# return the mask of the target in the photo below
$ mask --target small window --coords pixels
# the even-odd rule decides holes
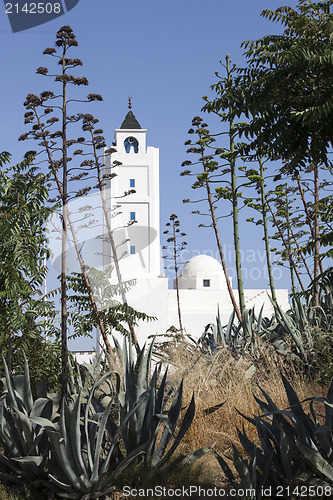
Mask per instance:
[[[210,279],[203,279],[203,287],[210,287]]]
[[[135,254],[135,246],[130,246],[130,254]]]
[[[136,219],[135,212],[130,212],[130,221],[135,221]]]
[[[130,179],[130,187],[133,188],[135,187],[135,179]]]

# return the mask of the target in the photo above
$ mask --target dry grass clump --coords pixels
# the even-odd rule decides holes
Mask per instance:
[[[286,374],[301,400],[311,396],[324,394],[325,390],[315,383],[305,379],[301,369],[290,361],[275,352],[273,348],[262,344],[255,355],[238,357],[234,355],[227,349],[218,349],[216,354],[212,356],[201,355],[197,349],[187,342],[178,340],[169,344],[165,359],[170,365],[171,380],[176,383],[184,376],[184,402],[188,402],[194,390],[196,406],[196,414],[191,427],[184,438],[184,444],[187,452],[214,443],[214,448],[220,453],[229,455],[232,443],[238,444],[237,428],[245,428],[250,439],[257,441],[256,429],[239,414],[236,410],[246,415],[260,414],[253,393],[262,399],[258,383],[277,405],[281,409],[288,407],[288,402],[280,374],[281,370]],[[211,414],[207,415],[204,410],[224,402],[223,406]]]

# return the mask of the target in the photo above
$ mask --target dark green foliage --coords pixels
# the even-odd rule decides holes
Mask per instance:
[[[128,413],[122,424],[118,427],[113,424],[110,414],[117,395],[112,389],[108,396],[109,402],[105,407],[95,396],[96,389],[108,380],[111,374],[109,372],[95,382],[85,399],[81,391],[68,403],[63,400],[60,410],[59,422],[55,424],[47,419],[36,417],[31,420],[45,429],[52,449],[47,468],[48,483],[47,488],[65,498],[84,498],[89,499],[98,498],[112,491],[114,478],[122,472],[131,462],[137,456],[145,450],[146,443],[129,454],[119,463],[115,460],[117,455],[116,450],[119,446],[119,440],[122,428],[142,401],[137,402],[135,407]]]
[[[216,324],[208,324],[198,342],[205,352],[212,354],[222,348],[227,348],[237,356],[239,356],[250,353],[257,354],[257,345],[259,339],[273,346],[280,354],[287,355],[293,354],[285,340],[285,334],[274,316],[271,318],[263,317],[263,305],[257,317],[254,308],[243,311],[243,319],[244,329],[236,320],[234,312],[231,315],[227,325],[223,326],[220,319],[219,310],[216,319]]]
[[[61,347],[59,341],[52,341],[49,339],[40,337],[30,338],[29,335],[19,337],[13,344],[12,367],[12,373],[22,373],[24,366],[24,356],[28,360],[30,368],[30,375],[31,383],[33,387],[40,381],[47,383],[49,392],[58,392],[60,385],[61,363]],[[3,357],[8,353],[3,345]],[[0,373],[3,373],[3,367],[1,361],[0,369]]]
[[[276,306],[276,319],[279,325],[279,329],[287,341],[292,353],[304,363],[307,371],[312,376],[317,376],[323,380],[331,380],[333,373],[333,354],[332,345],[333,339],[332,335],[333,319],[333,293],[332,284],[329,284],[325,287],[320,288],[319,299],[319,306],[313,306],[313,299],[310,293],[305,300],[298,296],[293,297],[290,310],[286,313]]]
[[[241,415],[256,427],[259,444],[252,442],[244,430],[238,430],[239,440],[249,458],[244,458],[239,450],[233,444],[233,463],[239,475],[238,481],[224,459],[216,453],[215,454],[226,476],[235,488],[250,488],[255,491],[251,498],[259,499],[263,497],[262,488],[272,488],[271,493],[272,498],[276,498],[279,489],[284,491],[283,496],[289,498],[298,498],[301,486],[306,484],[308,492],[315,487],[320,486],[324,488],[325,496],[330,497],[332,492],[333,478],[333,380],[326,397],[313,397],[301,402],[289,382],[282,374],[282,379],[290,406],[285,410],[279,409],[267,394],[261,389],[264,400],[255,397],[261,411],[260,415],[252,417]],[[308,413],[303,409],[305,402],[309,409]]]
[[[47,297],[42,296],[41,290],[47,271],[43,261],[50,255],[46,247],[45,223],[53,208],[47,205],[48,195],[48,176],[37,173],[35,168],[31,166],[32,153],[21,164],[5,168],[5,164],[10,162],[10,155],[3,152],[0,156],[0,323],[0,342],[2,353],[8,360],[10,369],[23,368],[23,352],[27,355],[30,362],[32,376],[34,380],[45,378],[55,385],[59,374],[57,345],[46,340],[46,336],[56,336],[58,332],[55,322],[56,313],[53,302]]]
[[[332,139],[333,108],[331,104],[333,84],[331,66],[331,55],[333,48],[333,18],[330,12],[332,1],[311,2],[301,0],[295,10],[290,7],[281,7],[275,11],[266,10],[261,14],[270,20],[281,23],[284,29],[283,35],[267,35],[260,39],[243,43],[248,63],[248,67],[243,71],[242,88],[244,99],[244,105],[240,104],[238,112],[245,112],[250,117],[250,123],[244,129],[247,136],[252,140],[251,147],[256,150],[263,148],[283,159],[291,170],[299,169],[306,164],[311,163],[329,165],[328,152]]]
[[[316,2],[301,0],[295,9],[288,7],[281,7],[275,11],[266,10],[261,14],[270,20],[281,23],[285,30],[282,35],[268,35],[258,40],[244,43],[248,65],[241,74],[239,81],[243,94],[243,101],[238,108],[238,113],[245,113],[249,119],[249,123],[243,126],[243,131],[250,142],[248,148],[282,160],[284,164],[281,173],[291,172],[296,176],[307,169],[314,173],[313,228],[311,245],[314,256],[314,274],[313,279],[314,301],[318,306],[318,285],[321,281],[319,274],[324,278],[328,271],[331,275],[332,267],[327,271],[319,270],[319,245],[328,240],[332,241],[332,225],[323,239],[320,233],[319,218],[326,213],[321,208],[332,203],[319,203],[318,169],[328,168],[331,172],[330,150],[332,146],[332,130],[333,118],[332,95],[333,82],[332,76],[333,27],[332,0]]]
[[[0,322],[1,330],[7,331],[11,328],[14,334],[23,333],[27,330],[33,330],[41,332],[46,325],[37,321],[38,316],[54,315],[50,303],[39,299],[40,291],[47,270],[44,266],[44,258],[49,256],[49,252],[44,246],[46,241],[45,232],[45,223],[51,212],[51,208],[47,207],[48,191],[46,184],[49,178],[41,174],[36,174],[36,169],[31,166],[32,157],[13,167],[0,170],[0,315]],[[9,155],[0,158],[0,167],[4,167],[4,162],[9,162]],[[51,323],[49,334],[54,334]]]
[[[90,383],[88,388],[70,393],[68,402],[61,398],[60,394],[51,394],[46,392],[45,384],[37,384],[37,400],[33,398],[30,382],[28,363],[25,361],[24,375],[10,376],[5,362],[5,379],[6,389],[0,398],[0,477],[4,484],[23,490],[27,487],[49,492],[49,496],[59,495],[68,498],[98,498],[112,489],[112,481],[136,456],[144,450],[146,444],[125,457],[120,464],[117,459],[118,453],[113,451],[119,447],[119,439],[123,427],[142,400],[137,401],[135,406],[126,416],[120,426],[115,425],[110,416],[110,412],[118,395],[119,387],[119,380],[113,385],[110,380],[110,372]],[[103,385],[104,389],[98,397],[95,393]]]
[[[236,133],[242,135],[247,141],[240,145],[242,157],[266,157],[273,161],[282,160],[283,164],[274,180],[278,180],[290,173],[294,181],[306,173],[305,182],[309,187],[306,202],[301,193],[302,202],[306,203],[304,215],[296,223],[297,231],[294,230],[295,217],[288,213],[280,214],[282,219],[288,218],[285,235],[278,229],[277,238],[283,240],[284,256],[289,262],[292,282],[296,282],[294,272],[301,288],[305,293],[297,261],[301,258],[306,269],[303,246],[313,255],[313,271],[306,270],[312,282],[314,304],[318,305],[318,285],[332,275],[332,267],[325,271],[321,261],[331,253],[327,247],[332,241],[332,225],[327,223],[331,215],[331,194],[320,200],[321,172],[324,168],[328,174],[332,173],[331,160],[333,110],[332,103],[332,82],[333,20],[331,0],[316,2],[301,0],[296,8],[280,7],[275,11],[265,10],[261,16],[281,24],[285,31],[280,35],[267,35],[258,40],[243,42],[247,66],[237,69],[231,86],[226,85],[226,79],[217,74],[219,81],[212,87],[216,92],[216,97],[210,101],[205,96],[204,110],[215,113],[225,122],[228,118],[228,107],[232,109],[233,117],[246,118],[247,123],[238,123]],[[305,234],[304,229],[312,235],[306,240],[299,241],[299,233]],[[320,245],[326,246],[325,252],[320,252]],[[314,177],[309,186],[309,173]],[[220,193],[226,197],[224,187]]]

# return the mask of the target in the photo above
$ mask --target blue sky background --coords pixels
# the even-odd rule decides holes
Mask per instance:
[[[221,0],[139,0],[81,0],[75,8],[61,17],[37,28],[12,34],[4,6],[0,4],[1,79],[1,150],[12,152],[14,162],[20,161],[26,150],[35,148],[32,142],[18,142],[17,137],[28,130],[23,122],[25,96],[30,92],[37,93],[52,87],[52,83],[34,72],[38,66],[50,66],[51,58],[42,55],[44,48],[54,46],[56,31],[64,24],[70,24],[76,35],[80,47],[73,50],[73,57],[80,57],[85,65],[77,73],[87,76],[90,85],[83,93],[95,92],[102,94],[105,102],[83,107],[83,111],[95,114],[100,120],[107,142],[111,144],[115,127],[119,127],[127,111],[128,96],[132,97],[133,111],[143,128],[148,128],[147,144],[160,148],[161,231],[172,212],[179,216],[183,231],[187,233],[189,256],[207,251],[215,255],[216,247],[212,231],[196,227],[202,220],[189,212],[196,207],[182,204],[182,199],[194,195],[189,177],[179,177],[180,165],[188,156],[184,144],[193,116],[201,113],[202,95],[212,95],[210,87],[216,80],[215,72],[220,69],[219,61],[229,54],[235,63],[241,65],[244,61],[240,45],[243,40],[256,39],[265,34],[281,32],[281,26],[263,19],[260,14],[264,8],[274,9],[286,3],[294,8],[298,3],[294,0],[236,0],[232,2]],[[245,258],[245,288],[259,288],[269,286],[263,270],[263,247],[260,230],[244,221],[241,226],[241,243]],[[232,238],[231,224],[227,220],[221,227],[221,235],[225,246],[228,265],[233,269]],[[285,272],[275,285],[284,289],[290,283]],[[218,131],[218,121],[207,115],[205,119],[212,129]],[[262,269],[261,273],[250,273],[253,266]]]

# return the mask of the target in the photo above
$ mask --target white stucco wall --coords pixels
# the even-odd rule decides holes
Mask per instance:
[[[140,345],[142,345],[147,341],[149,337],[158,334],[164,334],[168,328],[168,280],[165,278],[152,278],[148,277],[145,279],[138,279],[137,284],[126,294],[129,305],[140,312],[144,312],[150,316],[155,316],[157,319],[153,321],[139,321],[135,330],[137,334]],[[118,339],[122,339],[121,334],[115,334]]]
[[[79,364],[84,364],[82,363],[88,364],[93,363],[95,362],[97,357],[96,352],[97,351],[71,351],[71,353],[75,359]]]
[[[227,290],[180,290],[180,301],[182,318],[182,322],[186,333],[197,339],[203,333],[205,326],[209,323],[216,323],[217,310],[219,306],[221,320],[223,325],[226,325],[232,312],[232,304]],[[271,317],[273,313],[273,307],[268,297],[270,290],[265,290],[249,289],[245,291],[246,306],[251,309],[254,305],[257,315],[264,303],[263,315]],[[169,326],[174,325],[177,329],[179,326],[176,290],[168,290],[168,320]],[[285,310],[289,309],[288,296],[288,290],[281,289],[276,291],[277,299],[280,306]],[[237,289],[234,292],[237,299]]]
[[[105,173],[112,173],[117,175],[111,179],[105,182],[105,193],[108,200],[108,205],[110,213],[111,226],[114,230],[114,236],[118,249],[119,255],[123,255],[120,261],[121,272],[128,278],[149,274],[156,277],[160,274],[160,223],[159,190],[159,149],[152,147],[146,147],[146,129],[116,129],[115,134],[115,148],[117,152],[105,157]],[[134,137],[139,142],[139,148],[137,154],[132,147],[129,153],[125,152],[124,142],[127,137]],[[107,241],[104,245],[105,267],[111,263],[109,246]],[[135,212],[136,222],[128,227],[131,212]],[[124,192],[132,189],[136,192],[124,197]],[[130,255],[130,246],[135,246],[135,255]],[[121,162],[121,165],[111,168],[113,161]],[[135,188],[130,187],[130,179],[135,179]]]

